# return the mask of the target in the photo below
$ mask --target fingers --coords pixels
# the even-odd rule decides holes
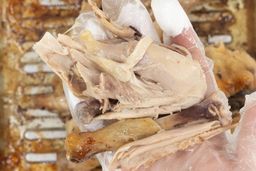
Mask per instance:
[[[242,117],[240,126],[237,131],[238,131],[237,144],[237,152],[238,158],[240,162],[238,164],[238,168],[244,167],[243,168],[243,169],[248,170],[255,170],[256,168],[256,92],[248,96],[246,96],[246,100],[245,105],[241,112]]]
[[[137,30],[143,35],[146,35],[150,37],[155,41],[160,42],[160,40],[154,26],[150,16],[147,10],[141,2],[140,0],[129,0],[131,1],[125,0],[117,0],[119,1],[113,0],[103,0],[102,2],[103,10],[111,19],[111,20],[120,25],[125,26],[131,26]]]
[[[191,27],[191,24],[185,12],[178,1],[179,0],[152,0],[151,3],[151,7],[153,11],[155,17],[158,23],[161,28],[166,34],[166,35],[174,37],[181,34],[183,30],[184,30]]]

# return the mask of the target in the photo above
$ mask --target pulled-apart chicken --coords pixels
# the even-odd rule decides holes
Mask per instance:
[[[88,31],[81,35],[80,39],[76,41],[66,35],[59,35],[57,39],[53,37],[50,33],[46,33],[42,40],[33,47],[42,58],[69,86],[79,97],[88,97],[97,100],[100,104],[96,110],[102,109],[97,119],[118,119],[148,117],[156,117],[161,114],[170,114],[192,106],[203,100],[207,87],[204,75],[199,63],[191,58],[188,52],[182,48],[177,46],[173,47],[166,47],[153,43],[149,37],[143,37],[140,41],[132,40],[120,42],[120,40],[116,43],[106,41],[102,42],[94,40]]]
[[[73,111],[75,116],[85,124],[89,124],[109,120],[108,124],[101,124],[101,129],[93,128],[94,132],[73,133],[69,135],[66,141],[67,156],[70,160],[79,162],[89,158],[93,155],[107,151],[115,152],[109,167],[113,169],[122,168],[136,169],[142,165],[147,165],[167,155],[201,142],[234,126],[236,123],[231,124],[232,119],[224,98],[217,89],[206,59],[200,59],[198,51],[173,44],[169,46],[161,44],[154,30],[151,37],[145,35],[151,31],[141,33],[132,27],[120,26],[99,9],[96,4],[89,0],[88,1],[95,13],[81,14],[74,26],[70,35],[60,34],[56,37],[47,32],[40,41],[34,45],[34,49],[39,55],[62,80],[71,92],[67,93],[74,100],[69,103],[75,106]],[[147,25],[153,26],[152,22],[148,20]],[[89,24],[94,29],[87,29]],[[150,19],[149,15],[144,15]],[[137,8],[141,9],[146,10],[146,8]]]
[[[140,41],[134,40],[125,41],[121,40],[97,41],[93,39],[89,32],[85,32],[77,39],[73,39],[66,35],[60,35],[56,38],[49,33],[45,34],[41,41],[35,44],[34,48],[41,57],[62,79],[77,96],[84,99],[85,108],[81,107],[81,102],[77,106],[77,112],[87,113],[86,116],[91,115],[86,122],[90,122],[93,119],[120,119],[149,117],[158,119],[158,115],[171,114],[178,111],[182,111],[189,116],[189,113],[197,115],[195,120],[201,117],[205,118],[209,117],[212,119],[217,116],[222,117],[222,108],[220,102],[212,96],[208,98],[207,102],[200,103],[204,98],[207,87],[204,74],[198,62],[193,60],[188,51],[183,48],[178,46],[168,47],[154,43],[149,37],[144,37]],[[150,133],[144,131],[150,131],[148,126],[143,127],[143,123],[148,120],[141,119],[121,122],[107,129],[111,131],[102,131],[98,133],[82,133],[70,135],[66,142],[69,156],[73,161],[81,161],[97,153],[110,150],[115,150],[128,142],[137,140],[154,134],[161,130],[158,124],[151,121],[155,128]],[[130,125],[125,122],[130,122],[136,125],[140,125],[137,129]],[[91,148],[87,147],[90,139],[94,145]],[[168,125],[176,119],[166,120]],[[121,125],[125,130],[126,134],[121,132]],[[103,142],[109,137],[108,145]],[[175,124],[180,126],[183,122],[179,122]],[[200,133],[195,130],[195,134]],[[99,144],[97,148],[96,142]],[[74,149],[82,149],[82,151]],[[98,140],[98,137],[103,140]]]

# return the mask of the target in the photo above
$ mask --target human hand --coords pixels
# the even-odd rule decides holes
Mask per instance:
[[[203,170],[255,170],[256,166],[255,154],[256,150],[256,144],[255,142],[256,138],[255,133],[256,119],[255,115],[256,111],[256,93],[254,93],[246,97],[245,107],[241,111],[242,118],[238,127],[233,134],[229,132],[219,135],[207,141],[200,145],[198,145],[184,151],[180,151],[172,155],[166,157],[156,162],[149,168],[144,168],[142,167],[138,170],[181,170],[194,170],[198,171]],[[179,31],[175,29],[179,29],[173,24],[175,20],[167,22],[163,19],[167,12],[161,11],[164,7],[168,11],[174,11],[167,7],[167,6],[172,4],[162,0],[152,0],[152,7],[156,18],[165,30],[170,37],[172,37],[172,43],[175,43],[184,46],[189,49],[195,59],[199,60],[206,73],[206,77],[208,78],[208,93],[211,93],[217,89],[215,81],[211,71],[209,72],[212,68],[205,57],[203,47],[195,32],[188,24],[187,18],[183,12],[180,12],[179,18],[184,22],[180,27]],[[173,7],[178,3],[173,1],[172,7],[182,11],[179,7]],[[184,29],[186,27],[189,29]]]
[[[242,118],[237,128],[236,128],[234,133],[227,132],[224,134],[219,135],[199,145],[193,147],[184,151],[180,151],[172,155],[166,157],[156,162],[149,168],[145,168],[141,167],[139,170],[155,171],[156,170],[177,170],[181,171],[185,170],[198,171],[203,171],[207,170],[212,171],[220,171],[224,170],[227,171],[231,170],[237,171],[239,170],[252,171],[256,169],[256,161],[255,157],[256,149],[256,116],[255,118],[256,110],[256,92],[252,94],[247,96],[244,108],[240,111]]]

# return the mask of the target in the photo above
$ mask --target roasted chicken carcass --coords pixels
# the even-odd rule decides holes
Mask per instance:
[[[206,55],[214,61],[214,72],[217,83],[221,90],[229,97],[234,95],[242,91],[255,91],[256,87],[256,62],[249,54],[242,50],[235,50],[233,51],[224,46],[224,44],[221,44],[217,46],[210,46],[206,47]]]
[[[80,162],[85,160],[96,154],[102,155],[102,152],[111,151],[113,155],[108,167],[112,169],[123,168],[133,170],[143,165],[147,165],[167,155],[201,142],[235,126],[236,122],[233,122],[225,98],[215,86],[208,84],[214,81],[206,59],[199,55],[198,51],[191,51],[188,46],[183,47],[175,44],[167,45],[161,44],[156,32],[151,32],[154,28],[142,31],[132,26],[119,25],[111,19],[115,13],[107,8],[106,11],[111,11],[113,15],[107,15],[96,6],[92,1],[88,1],[94,11],[80,15],[72,28],[70,34],[59,34],[56,38],[49,33],[45,34],[41,40],[34,45],[34,49],[40,56],[64,82],[64,87],[68,88],[67,94],[74,118],[77,122],[83,120],[83,124],[102,123],[99,127],[90,128],[81,132],[72,133],[67,137],[66,144],[67,156],[71,161]],[[136,1],[139,10],[146,10],[140,2]],[[147,14],[149,19],[146,23],[150,26],[154,25]]]

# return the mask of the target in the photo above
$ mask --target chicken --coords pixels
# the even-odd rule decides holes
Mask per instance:
[[[196,128],[205,123],[211,125],[211,121],[217,120],[211,113],[212,106],[211,101],[206,100],[199,104],[175,114],[166,116],[155,120],[149,118],[135,119],[122,120],[109,125],[96,131],[84,132],[74,132],[69,135],[66,140],[66,147],[67,155],[68,159],[72,161],[79,162],[83,161],[101,152],[111,151],[115,151],[119,148],[131,142],[137,143],[136,141],[147,137],[152,136],[157,133],[164,132],[175,129],[182,132],[181,128],[187,127],[186,129],[190,130],[194,132],[194,134],[201,134],[201,130]],[[236,126],[236,122],[231,126],[221,129],[220,126],[220,122],[215,121],[219,125],[218,129],[222,130]],[[213,132],[217,131],[214,126],[212,129]],[[142,140],[144,141],[151,142],[146,139]],[[179,135],[185,139],[184,135]],[[207,135],[204,139],[208,139]],[[213,136],[211,133],[209,136]]]
[[[164,131],[154,135],[141,140],[136,141],[132,143],[127,144],[118,149],[115,153],[112,161],[111,162],[111,166],[110,170],[114,170],[120,168],[127,170],[136,170],[143,165],[145,168],[151,164],[159,159],[163,158],[178,151],[179,150],[183,150],[193,145],[198,144],[226,130],[235,126],[236,124],[232,126],[225,127],[221,127],[219,121],[211,121],[213,122],[208,122],[196,124],[195,125],[187,126],[177,129],[173,129],[168,131]]]
[[[245,51],[239,50],[232,51],[227,48],[222,44],[216,47],[214,46],[210,46],[206,47],[206,55],[214,61],[214,71],[215,77],[219,87],[228,97],[236,94],[242,91],[243,91],[247,90],[252,91],[256,89],[256,61],[251,57]]]
[[[79,39],[73,39],[66,35],[60,35],[55,39],[50,33],[46,33],[42,40],[35,44],[34,48],[44,61],[55,71],[77,96],[86,100],[77,104],[77,112],[82,114],[85,112],[93,116],[82,117],[89,122],[93,120],[106,120],[148,117],[153,118],[163,114],[170,114],[182,110],[185,116],[192,114],[205,118],[209,117],[213,119],[217,117],[221,120],[223,116],[223,109],[220,103],[214,94],[201,103],[204,98],[207,87],[205,78],[199,63],[191,58],[190,53],[185,49],[178,46],[168,47],[154,43],[150,38],[144,37],[139,41],[135,40],[123,41],[97,41],[92,38],[91,34],[87,31],[81,35]],[[121,121],[114,126],[99,131],[86,133],[70,134],[66,142],[69,158],[75,161],[82,161],[95,154],[104,151],[122,149],[122,146],[132,141],[136,144],[139,139],[151,136],[161,136],[158,124],[148,118],[152,126],[152,132],[148,127],[142,128],[144,122],[132,120],[127,124],[124,124],[129,121]],[[186,138],[203,133],[205,129],[201,129],[201,125],[208,125],[205,130],[210,129],[216,129],[218,133],[226,129],[221,129],[221,124],[219,121],[205,121],[199,125],[189,126],[184,130],[188,135],[177,141],[187,141]],[[117,162],[122,162],[122,166],[126,167],[125,158],[122,157],[122,160],[114,161],[113,166],[118,166]],[[167,151],[166,155],[177,150],[177,148],[171,147],[175,141],[169,145],[173,150]],[[101,146],[102,137],[105,141],[108,137],[108,144]],[[148,158],[144,164],[156,159],[164,154],[154,158]],[[167,121],[166,125],[170,124],[175,121],[175,117]],[[91,108],[85,108],[88,104],[94,105]],[[131,126],[131,124],[140,125],[138,128]],[[163,135],[167,134],[168,130],[163,130]],[[184,124],[179,122],[174,125],[179,125]],[[193,135],[188,130],[195,131]],[[170,135],[174,134],[172,130],[169,126],[171,132]],[[211,127],[216,123],[218,127]],[[183,131],[178,129],[180,135]],[[127,135],[123,134],[123,128]],[[155,149],[152,145],[149,149]],[[112,48],[112,52],[107,50]],[[119,139],[115,139],[112,137],[118,137]],[[143,142],[148,140],[144,138]],[[188,122],[194,121],[189,119]],[[91,146],[89,146],[92,139]]]
[[[70,87],[78,96],[93,98],[101,102],[108,103],[109,99],[116,99],[118,103],[106,106],[106,113],[102,112],[96,119],[113,119],[136,118],[149,116],[150,117],[156,117],[160,114],[166,114],[182,110],[200,102],[204,97],[206,89],[206,82],[200,65],[190,57],[188,52],[179,47],[169,48],[153,43],[151,39],[147,37],[143,38],[138,42],[135,40],[115,44],[97,41],[92,39],[92,37],[83,35],[78,42],[65,35],[59,35],[57,40],[47,32],[42,40],[35,45],[34,48],[44,61],[50,65],[53,69]],[[107,50],[112,48],[112,52]],[[114,49],[119,49],[119,51],[114,51]],[[128,51],[123,54],[123,50]],[[91,34],[87,32],[83,34]],[[122,55],[126,55],[121,59]]]
[[[106,151],[111,151],[116,150],[123,145],[133,141],[147,137],[155,134],[160,130],[160,126],[156,122],[149,118],[143,119],[136,119],[124,120],[114,123],[107,127],[96,131],[95,132],[73,133],[70,134],[66,141],[67,153],[67,158],[72,161],[79,162],[83,161],[91,157],[95,154]]]
[[[161,44],[150,17],[140,1],[129,4],[120,10],[112,8],[103,3],[102,8],[110,14],[107,15],[99,9],[95,3],[88,1],[94,12],[83,14],[71,29],[71,35],[59,34],[57,38],[48,33],[38,42],[34,45],[34,49],[40,56],[62,80],[69,91],[65,90],[74,101],[70,106],[76,108],[74,116],[80,115],[87,105],[95,104],[85,113],[91,113],[90,117],[84,117],[89,124],[104,120],[109,120],[113,123],[109,125],[102,124],[103,128],[82,129],[86,132],[72,133],[66,140],[69,158],[77,162],[97,154],[98,159],[102,155],[103,164],[108,163],[111,168],[126,168],[135,169],[142,164],[148,165],[150,163],[158,160],[162,157],[201,142],[234,126],[231,116],[227,106],[226,99],[217,88],[209,65],[200,48],[195,47],[197,40],[192,28],[185,30],[185,34],[173,39],[177,44],[167,45]],[[126,20],[122,20],[123,14],[129,12],[130,7],[143,16],[127,27],[127,23],[134,19],[130,17]],[[143,124],[146,119],[154,129],[146,129]],[[130,164],[126,157],[132,156],[136,161]],[[179,40],[185,40],[185,44],[179,47]],[[180,30],[172,30],[168,33],[180,33]],[[109,149],[111,153],[99,153]],[[160,22],[161,29],[167,28]],[[156,20],[161,19],[161,15],[157,15]],[[184,23],[180,23],[179,28],[182,29]],[[106,139],[107,143],[99,143]],[[154,8],[155,11],[163,8]],[[140,24],[143,18],[144,24]],[[116,16],[119,12],[121,16]]]

